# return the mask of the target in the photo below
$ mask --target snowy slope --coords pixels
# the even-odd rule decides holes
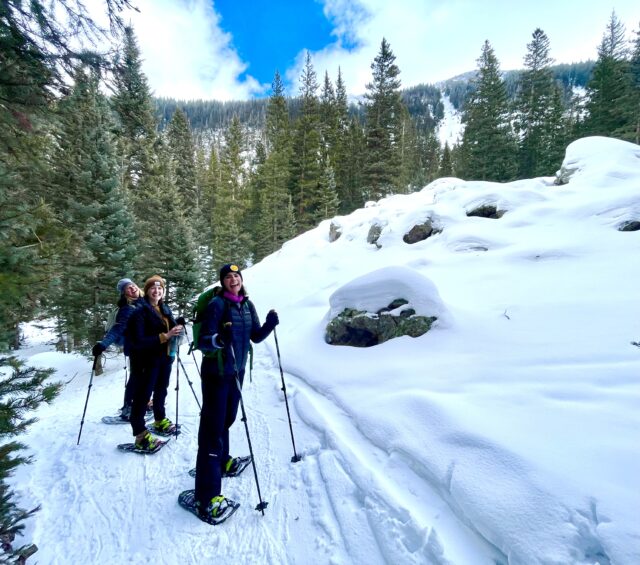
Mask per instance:
[[[245,400],[262,496],[269,504],[264,517],[253,509],[259,500],[251,471],[223,483],[224,493],[243,504],[230,521],[213,529],[177,507],[177,493],[194,485],[186,472],[195,462],[198,408],[187,382],[181,374],[179,416],[186,432],[154,457],[116,452],[115,444],[130,439],[127,427],[105,426],[98,421],[120,405],[123,388],[122,357],[109,359],[105,375],[95,377],[80,446],[75,446],[91,368],[87,360],[50,352],[52,348],[37,342],[46,332],[35,332],[22,355],[39,365],[59,367],[58,379],[71,380],[54,406],[43,408],[27,439],[37,461],[14,478],[25,506],[41,502],[44,508],[30,521],[25,535],[39,545],[39,563],[205,563],[220,559],[248,563],[619,564],[640,564],[639,396],[640,350],[628,343],[639,338],[640,232],[618,232],[621,222],[640,218],[640,147],[611,139],[589,138],[569,146],[565,165],[574,171],[568,184],[555,187],[549,177],[505,184],[442,179],[413,195],[390,197],[332,222],[341,227],[342,237],[330,243],[328,220],[245,272],[245,283],[262,316],[273,306],[281,313],[278,333],[297,447],[304,459],[295,465],[273,339],[257,347],[253,382],[246,385]],[[419,338],[402,337],[368,349],[327,346],[323,338],[332,305],[379,304],[406,293],[426,308],[441,308],[436,328]],[[443,231],[415,245],[404,244],[401,236],[428,217]],[[466,217],[466,211],[489,202],[507,211],[501,219]],[[235,454],[247,453],[244,426],[238,421],[232,431]],[[372,224],[384,227],[377,247],[366,242]],[[196,368],[183,347],[183,360],[197,391]],[[168,415],[175,417],[175,375],[168,396]]]

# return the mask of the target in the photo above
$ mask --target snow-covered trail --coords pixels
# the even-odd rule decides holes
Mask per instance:
[[[14,482],[24,508],[41,503],[42,509],[28,522],[25,537],[38,545],[37,562],[52,564],[83,563],[205,563],[220,559],[243,563],[494,563],[502,558],[482,538],[464,526],[427,482],[414,479],[421,472],[409,454],[387,453],[370,443],[348,413],[293,375],[285,374],[297,451],[304,460],[291,463],[293,452],[279,370],[267,345],[256,346],[252,383],[245,382],[244,399],[262,496],[269,503],[264,516],[254,509],[259,500],[251,466],[242,476],[225,480],[222,493],[242,503],[237,513],[225,524],[214,528],[197,520],[177,505],[178,492],[194,486],[187,472],[194,465],[197,446],[198,406],[181,370],[179,416],[184,432],[153,457],[121,453],[114,446],[131,439],[129,426],[106,426],[99,419],[114,413],[121,403],[124,379],[122,355],[108,359],[103,375],[94,377],[80,444],[76,443],[90,376],[90,363],[83,359],[62,365],[69,374],[57,373],[56,379],[70,381],[51,407],[43,407],[25,440],[35,458],[34,464],[20,468]],[[232,430],[233,454],[248,454],[244,424],[238,419]],[[199,399],[199,380],[193,360],[181,356]],[[175,419],[175,367],[167,401],[168,416]],[[44,352],[31,357],[31,364],[45,365],[58,355]],[[43,349],[25,348],[21,353],[24,358]],[[74,531],[83,532],[83,540],[73,535]]]

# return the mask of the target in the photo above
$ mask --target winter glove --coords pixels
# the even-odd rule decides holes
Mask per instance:
[[[270,310],[267,315],[266,317],[265,326],[267,326],[269,330],[270,331],[274,329],[279,323],[278,313],[274,310]]]
[[[92,350],[92,354],[95,358],[99,356],[104,352],[106,348],[103,346],[101,342],[97,342],[93,347]]]
[[[184,317],[180,317],[176,319],[176,325],[185,326],[186,326],[186,320]]]
[[[218,347],[222,348],[231,343],[232,339],[232,322],[227,322],[223,324],[223,325],[220,331],[217,335],[216,339]]]

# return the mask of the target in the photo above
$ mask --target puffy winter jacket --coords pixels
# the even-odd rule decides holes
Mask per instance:
[[[163,315],[168,319],[168,328],[162,318],[145,298],[141,300],[142,306],[133,313],[128,329],[128,334],[130,338],[131,356],[134,357],[142,355],[147,356],[168,356],[168,342],[162,343],[159,338],[160,334],[165,333],[176,325],[175,320],[170,309],[166,304],[162,303],[161,308]]]
[[[139,298],[130,302],[123,296],[118,303],[119,308],[114,325],[113,325],[100,342],[106,350],[112,343],[118,343],[124,341],[123,349],[126,356],[130,355],[131,348],[129,331],[128,326],[130,320],[134,312],[143,305],[144,299]]]
[[[236,366],[239,372],[244,370],[250,348],[250,342],[259,343],[267,337],[273,328],[267,324],[261,325],[254,304],[246,296],[240,304],[233,302],[218,294],[208,305],[202,316],[202,324],[199,335],[198,346],[202,351],[214,351],[220,349],[220,341],[218,337],[224,323],[231,321],[231,343],[235,357],[235,366],[233,355],[227,354],[229,344],[223,344],[223,371],[225,375],[235,375]],[[208,370],[212,370],[215,374],[219,374],[219,364],[214,360],[205,358]]]

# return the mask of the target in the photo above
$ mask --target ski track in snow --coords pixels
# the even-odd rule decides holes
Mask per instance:
[[[292,464],[293,450],[278,367],[264,348],[257,347],[252,382],[245,381],[244,400],[262,497],[268,504],[264,516],[253,508],[259,503],[252,465],[239,477],[223,480],[223,494],[241,503],[240,509],[228,522],[214,527],[199,521],[176,504],[179,492],[194,487],[187,471],[195,465],[199,413],[193,394],[181,370],[179,416],[183,432],[155,455],[118,452],[116,444],[131,441],[130,426],[101,424],[101,416],[115,413],[122,396],[123,380],[122,357],[108,360],[104,375],[94,377],[79,447],[76,443],[90,375],[80,374],[68,384],[53,405],[42,407],[26,440],[36,461],[19,470],[15,486],[25,508],[41,503],[42,509],[29,521],[26,536],[39,546],[35,561],[48,564],[89,563],[111,564],[132,563],[207,563],[220,559],[239,563],[318,564],[365,563],[369,565],[394,563],[446,565],[450,563],[483,564],[506,562],[504,556],[459,520],[421,473],[419,464],[408,453],[385,452],[366,438],[355,421],[335,403],[293,375],[285,374],[297,452],[304,460]],[[232,431],[232,453],[240,456],[249,452],[240,410]],[[175,420],[175,368],[167,397],[167,415]],[[191,359],[182,358],[199,399],[199,377]],[[74,543],[73,531],[86,531],[93,543]],[[59,380],[69,380],[67,375],[56,375]],[[453,545],[462,538],[469,542]]]

